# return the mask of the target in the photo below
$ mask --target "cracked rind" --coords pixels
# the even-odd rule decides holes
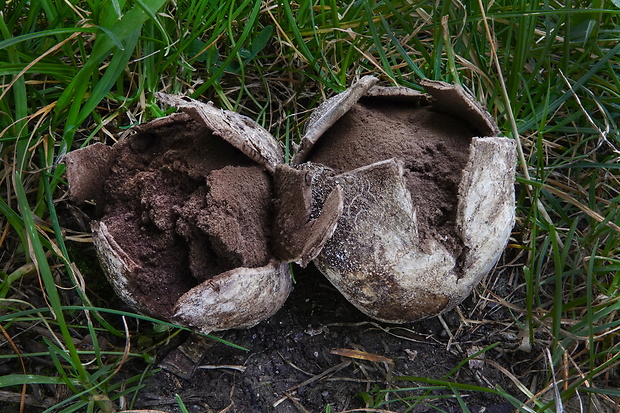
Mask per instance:
[[[409,322],[436,315],[459,304],[496,263],[505,247],[514,222],[514,171],[516,159],[514,142],[505,138],[473,137],[469,157],[458,191],[457,218],[456,228],[465,246],[464,253],[456,258],[439,243],[420,249],[416,216],[399,161],[390,159],[337,175],[321,167],[311,174],[310,184],[297,188],[304,194],[311,192],[310,200],[304,199],[301,215],[286,218],[281,230],[300,241],[287,259],[305,264],[311,259],[345,297],[363,312],[379,320],[397,323]],[[175,307],[174,320],[206,332],[254,325],[277,311],[286,299],[292,287],[287,264],[274,261],[261,268],[238,268],[221,274],[191,289],[180,298]],[[488,113],[461,88],[435,81],[421,81],[430,96],[405,88],[386,88],[375,86],[376,78],[366,77],[349,89],[324,103],[309,119],[309,127],[293,160],[297,164],[303,162],[317,140],[362,97],[398,100],[428,106],[468,121],[485,135],[499,135],[499,130]],[[282,149],[270,134],[248,118],[189,99],[160,94],[160,100],[177,107],[201,122],[269,171],[275,173],[283,161]],[[96,249],[117,293],[132,307],[145,312],[126,287],[138,265],[120,249],[102,223],[94,222],[93,227]],[[77,188],[75,200],[97,197],[98,190],[89,191],[87,182],[86,193]],[[107,149],[103,149],[103,163],[96,168],[105,171]],[[281,199],[287,198],[285,183]]]
[[[240,114],[215,107],[211,102],[205,103],[189,98],[161,93],[155,93],[156,97],[164,103],[177,108],[187,113],[199,122],[205,124],[214,134],[219,136],[238,149],[251,159],[263,166],[273,174],[276,165],[284,162],[284,154],[282,148],[270,133],[253,120]]]
[[[294,262],[304,267],[318,255],[324,245],[334,232],[339,218],[342,214],[343,202],[342,188],[336,187],[330,192],[325,201],[318,216],[312,218],[312,184],[316,176],[320,175],[325,168],[321,166],[316,166],[308,163],[303,165],[304,169],[297,169],[283,164],[277,166],[274,179],[276,206],[276,213],[274,223],[273,251],[275,256],[282,261]]]
[[[271,261],[267,266],[256,268],[237,268],[218,275],[193,288],[179,298],[175,307],[173,319],[181,324],[196,328],[202,332],[206,333],[234,328],[247,328],[251,327],[275,314],[283,305],[292,289],[292,283],[288,264],[275,261]]]
[[[270,317],[279,310],[292,290],[292,282],[289,271],[288,264],[272,261],[268,265],[256,268],[237,268],[218,275],[192,288],[178,299],[174,309],[174,314],[171,320],[185,326],[191,327],[206,333],[234,328],[249,328]],[[116,243],[103,222],[94,221],[92,225],[94,245],[104,271],[117,295],[126,303],[139,312],[149,314],[148,310],[131,293],[132,274],[139,270],[139,265]]]
[[[318,183],[313,192],[319,201],[333,186],[341,186],[344,196],[343,214],[334,233],[314,262],[317,267],[348,300],[364,313],[381,321],[404,322],[421,318],[430,313],[436,313],[445,307],[448,301],[444,283],[449,284],[444,278],[455,265],[455,260],[442,245],[435,244],[431,255],[420,251],[415,209],[408,191],[402,165],[393,158],[335,176]],[[457,277],[452,277],[455,284]]]
[[[288,264],[272,259],[267,265],[255,268],[240,267],[220,274],[192,288],[178,299],[174,308],[175,314],[168,320],[199,330],[204,333],[235,328],[251,327],[276,313],[285,302],[293,287]],[[243,116],[194,101],[185,101],[181,98],[170,97],[183,101],[185,113],[178,113],[134,127],[128,134],[160,127],[171,122],[182,121],[192,115],[197,116],[199,121],[239,149],[250,158],[269,169],[283,161],[283,156],[276,141],[267,131]],[[117,243],[103,221],[93,221],[91,225],[95,249],[105,274],[117,295],[132,308],[141,313],[163,318],[162,314],[154,314],[135,296],[134,275],[143,270],[138,260],[134,259]],[[66,155],[65,160],[70,171],[68,175],[71,199],[78,202],[100,198],[103,183],[116,156],[114,148],[99,143]],[[249,137],[245,144],[239,144],[246,132]],[[160,290],[152,294],[162,294]]]
[[[500,137],[473,137],[467,164],[464,168],[458,190],[456,229],[464,244],[464,252],[457,258],[439,243],[421,248],[417,231],[416,207],[412,203],[400,163],[394,159],[376,163],[317,181],[312,190],[314,200],[320,204],[335,186],[341,187],[344,195],[343,212],[335,231],[313,263],[348,300],[364,313],[381,321],[396,323],[410,322],[434,316],[453,308],[469,295],[474,287],[495,265],[507,244],[515,219],[515,203],[514,188],[516,157],[514,141]],[[424,85],[432,96],[429,100],[434,108],[468,121],[483,133],[499,135],[499,131],[488,113],[459,87],[433,81],[423,81]],[[365,96],[402,99],[426,105],[426,99],[417,92],[398,88],[375,88]],[[328,112],[324,117],[330,119]]]
[[[410,88],[399,86],[394,86],[388,87],[375,85],[366,92],[363,97],[381,98],[388,99],[392,101],[398,101],[421,106],[426,106],[430,105],[431,97],[427,94]]]
[[[345,91],[336,95],[322,103],[313,111],[308,120],[306,127],[306,131],[301,141],[291,162],[293,164],[300,164],[304,162],[312,147],[321,136],[363,96],[378,82],[378,79],[372,76],[364,76]]]
[[[140,267],[118,244],[110,233],[105,223],[98,221],[93,221],[91,225],[94,247],[102,267],[107,278],[117,295],[128,305],[138,311],[146,314],[147,310],[132,294],[133,289],[130,285],[132,276]]]
[[[515,194],[514,189],[516,162],[516,142],[507,138],[495,137],[485,137],[483,138],[474,138],[470,147],[469,161],[464,170],[459,189],[457,212],[457,227],[467,251],[461,265],[462,271],[473,276],[458,281],[464,291],[470,291],[480,279],[490,271],[499,259],[509,239],[515,220]]]
[[[504,250],[514,223],[514,142],[505,138],[474,138],[471,147],[471,154],[460,185],[457,215],[457,228],[466,247],[466,252],[457,258],[439,243],[421,248],[418,236],[416,216],[401,165],[395,160],[379,162],[325,180],[312,189],[319,203],[325,192],[336,186],[341,187],[344,195],[343,214],[332,237],[328,240],[313,263],[348,300],[364,313],[378,320],[393,323],[405,323],[433,316],[452,309],[470,294],[472,289],[494,266]]]

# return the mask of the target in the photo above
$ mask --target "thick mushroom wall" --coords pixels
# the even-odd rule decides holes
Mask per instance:
[[[445,244],[457,257],[462,251],[462,241],[455,231],[456,201],[463,168],[467,164],[472,137],[479,134],[469,124],[453,116],[433,110],[430,106],[413,102],[402,102],[381,98],[366,97],[360,100],[328,130],[322,136],[313,147],[306,160],[333,168],[335,173],[339,174],[378,162],[394,158],[401,162],[408,189],[417,213],[417,228],[421,240],[421,248],[425,249],[425,240],[431,238]]]
[[[242,116],[191,100],[180,99],[178,103],[189,113],[179,113],[132,128],[125,137],[111,147],[95,144],[67,154],[66,163],[71,198],[78,202],[95,200],[99,217],[92,222],[94,245],[104,270],[117,294],[130,306],[141,312],[208,332],[231,328],[249,327],[274,314],[285,301],[292,288],[288,265],[273,258],[272,233],[274,213],[272,161],[280,156],[278,143],[260,126]],[[237,145],[247,141],[250,146]]]
[[[366,314],[378,320],[397,323],[409,322],[436,315],[457,306],[497,261],[508,240],[514,221],[514,173],[516,158],[514,141],[502,137],[489,114],[460,87],[434,81],[421,81],[429,95],[402,87],[388,88],[375,86],[376,78],[365,77],[344,92],[326,101],[311,115],[306,132],[293,159],[293,167],[276,169],[276,185],[291,185],[293,180],[284,178],[298,175],[303,178],[299,193],[312,192],[298,217],[307,217],[313,228],[291,223],[295,215],[278,206],[276,216],[295,243],[280,243],[276,251],[284,250],[297,262],[303,263],[312,260],[317,267],[348,300]],[[329,236],[321,238],[320,250],[304,244],[308,234],[317,234],[320,221],[330,224]],[[287,248],[287,245],[303,245],[303,248]],[[304,229],[295,233],[295,227]]]
[[[169,318],[177,299],[192,287],[223,272],[239,267],[261,267],[268,263],[271,255],[269,249],[273,208],[270,177],[265,171],[232,146],[183,114],[165,125],[138,130],[136,134],[114,146],[116,156],[104,185],[102,222],[116,242],[128,255],[139,262],[139,266],[130,283],[134,298],[150,313]]]
[[[489,114],[459,87],[435,81],[421,81],[429,95],[405,88],[376,87],[377,78],[365,77],[345,91],[320,105],[311,115],[306,132],[288,166],[277,140],[249,118],[186,98],[160,94],[158,98],[184,111],[131,129],[131,134],[110,148],[98,143],[67,155],[67,173],[72,198],[79,202],[95,198],[101,219],[92,223],[96,250],[116,292],[134,309],[208,332],[230,328],[249,327],[274,314],[285,301],[292,287],[287,261],[307,265],[311,260],[345,297],[367,315],[382,321],[401,323],[434,316],[459,304],[498,260],[508,240],[514,221],[514,172],[516,161],[514,141],[502,137]]]

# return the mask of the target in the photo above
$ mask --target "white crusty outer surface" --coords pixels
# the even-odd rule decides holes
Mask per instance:
[[[146,312],[146,308],[137,301],[131,293],[130,282],[132,275],[139,267],[123,250],[114,239],[104,222],[94,221],[90,224],[93,232],[93,241],[96,252],[105,274],[116,293],[123,301],[136,310],[142,312]]]
[[[244,328],[253,326],[276,313],[285,302],[292,289],[292,283],[288,264],[272,261],[266,266],[255,268],[237,268],[223,273],[194,287],[178,299],[174,312],[173,321],[183,325],[195,328],[205,333],[235,328]],[[109,232],[105,223],[96,221],[92,225],[95,249],[108,279],[120,298],[137,311],[147,314],[150,312],[130,293],[133,289],[130,285],[132,276],[139,267],[119,246]]]
[[[174,312],[173,318],[183,324],[196,328],[205,333],[233,328],[240,328],[251,327],[276,313],[284,303],[292,289],[292,282],[289,270],[288,264],[272,261],[267,266],[256,268],[237,268],[218,275],[193,288],[178,299]]]
[[[516,159],[513,141],[506,138],[473,138],[469,157],[459,189],[457,212],[457,231],[462,237],[466,251],[459,257],[455,257],[438,242],[421,247],[418,235],[416,215],[400,164],[394,160],[383,161],[336,176],[331,183],[341,186],[344,194],[343,214],[334,234],[314,261],[316,265],[345,297],[364,313],[381,321],[401,323],[414,321],[439,314],[459,304],[494,266],[506,245],[514,222],[514,171]]]
[[[457,213],[457,229],[467,250],[461,269],[468,275],[459,280],[458,284],[461,291],[468,292],[460,299],[463,299],[481,278],[489,272],[499,259],[509,239],[515,220],[515,197],[514,188],[516,161],[516,142],[507,138],[497,137],[472,138],[469,160],[464,170],[459,189]]]
[[[516,156],[514,141],[500,137],[473,137],[467,164],[463,170],[455,201],[457,214],[455,231],[463,243],[463,252],[457,257],[437,240],[426,239],[422,246],[418,235],[416,213],[401,165],[395,160],[382,161],[344,173],[317,183],[312,195],[320,201],[336,186],[340,186],[344,195],[343,211],[333,235],[313,262],[345,297],[365,314],[382,321],[397,323],[410,322],[439,314],[458,305],[497,262],[508,241],[515,219],[514,187]],[[430,104],[435,109],[470,123],[482,135],[499,135],[499,130],[490,115],[460,87],[437,81],[421,81],[429,96],[404,88],[384,88],[376,86],[373,78],[364,78],[362,82],[321,105],[320,116],[324,121],[317,130],[311,122],[304,141],[292,162],[302,162],[320,136],[362,96],[361,91],[366,90],[366,96]]]
[[[343,213],[333,236],[326,244],[314,263],[346,298],[365,314],[382,321],[398,323],[416,320],[439,312],[446,306],[451,287],[455,287],[457,278],[449,272],[455,265],[455,260],[445,248],[438,244],[434,245],[430,255],[420,249],[415,211],[403,174],[403,168],[398,161],[392,159],[373,164],[336,176],[331,183],[341,186],[344,194]]]

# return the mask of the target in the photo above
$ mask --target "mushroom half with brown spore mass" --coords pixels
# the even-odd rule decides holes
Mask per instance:
[[[292,289],[287,263],[293,261],[305,266],[312,260],[348,300],[369,316],[388,322],[407,322],[433,316],[456,306],[495,265],[505,247],[514,221],[514,172],[516,160],[514,141],[501,137],[489,114],[460,88],[439,82],[422,81],[428,95],[405,88],[376,87],[377,78],[365,77],[312,112],[307,129],[290,166],[285,164],[280,146],[268,132],[246,117],[189,99],[159,94],[161,100],[182,109],[181,113],[133,128],[130,135],[112,147],[97,144],[66,155],[67,173],[73,200],[95,199],[100,216],[92,225],[97,253],[116,292],[134,309],[206,332],[253,325],[277,312]]]
[[[277,143],[264,129],[242,116],[191,100],[165,96],[168,102],[181,107],[186,111],[133,128],[129,136],[110,147],[98,144],[70,153],[66,159],[71,198],[80,201],[94,198],[100,216],[92,225],[95,247],[105,272],[118,295],[133,308],[146,314],[196,328],[204,332],[251,326],[272,315],[282,306],[292,288],[288,265],[275,259],[271,251],[272,225],[274,211],[272,172],[283,156]]]
[[[344,296],[364,313],[379,320],[398,323],[419,320],[451,309],[462,301],[497,262],[506,244],[514,222],[514,172],[516,160],[514,141],[496,136],[500,133],[489,115],[460,88],[440,82],[422,81],[429,95],[404,88],[382,88],[374,86],[377,79],[366,77],[345,92],[322,105],[310,119],[308,129],[294,158],[296,165],[290,169],[315,169],[310,190],[312,200],[305,204],[310,218],[317,219],[330,194],[337,190],[342,193],[341,213],[329,239],[323,241],[320,251],[313,256],[297,256],[298,262],[311,259]],[[275,217],[284,215],[279,210]]]

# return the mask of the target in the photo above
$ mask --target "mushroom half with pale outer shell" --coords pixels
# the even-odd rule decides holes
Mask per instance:
[[[275,248],[278,257],[305,265],[311,261],[350,302],[367,315],[382,321],[397,323],[410,322],[439,314],[453,308],[468,296],[474,287],[495,265],[507,244],[515,218],[514,186],[516,157],[514,141],[503,137],[489,114],[460,87],[427,80],[421,82],[428,94],[401,87],[388,88],[375,86],[377,78],[364,77],[349,89],[325,102],[311,116],[304,136],[290,166],[278,165],[275,174],[276,194],[297,194],[301,202],[277,202]]]
[[[272,224],[274,211],[272,173],[284,157],[280,146],[267,131],[246,117],[189,99],[160,94],[160,100],[180,108],[182,112],[135,127],[113,146],[95,144],[70,153],[65,158],[71,198],[78,202],[95,200],[98,218],[91,223],[95,248],[105,273],[116,293],[132,308],[148,315],[178,323],[205,332],[252,326],[274,314],[284,303],[293,287],[288,264],[274,258],[271,252]]]
[[[118,295],[135,310],[206,332],[252,326],[272,315],[281,307],[293,288],[287,262],[296,262],[304,266],[312,262],[350,302],[366,314],[378,320],[397,323],[409,322],[437,315],[458,305],[494,266],[504,250],[514,223],[515,141],[501,137],[490,115],[460,87],[427,80],[420,82],[428,94],[401,87],[378,87],[376,78],[367,76],[320,106],[310,116],[305,134],[289,166],[285,164],[281,148],[269,133],[249,118],[186,98],[161,94],[158,98],[182,112],[135,127],[112,148],[98,143],[68,154],[65,159],[71,199],[80,202],[95,200],[98,218],[92,222],[95,248],[106,274]]]

